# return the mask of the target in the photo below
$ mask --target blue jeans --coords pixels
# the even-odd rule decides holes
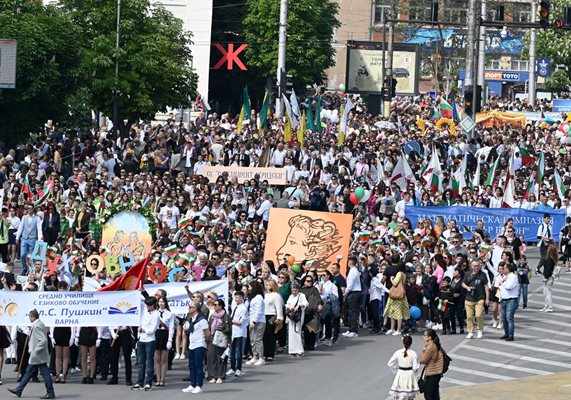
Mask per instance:
[[[203,347],[199,347],[188,351],[188,361],[190,376],[190,385],[194,387],[202,387],[204,378],[204,356],[207,349]]]
[[[55,395],[53,383],[47,363],[33,365],[29,364],[27,367],[24,375],[21,381],[16,388],[16,390],[20,395],[28,383],[33,377],[37,376],[38,370],[41,374],[46,388],[47,393]]]
[[[27,275],[28,272],[30,267],[27,262],[26,257],[27,255],[32,253],[34,249],[36,241],[38,240],[35,239],[21,239],[20,242],[20,255],[23,268],[22,273],[22,275]]]
[[[237,337],[232,340],[230,351],[230,368],[235,371],[242,369],[242,364],[244,344],[243,344],[245,337]]]
[[[138,375],[137,384],[141,385],[148,385],[152,386],[152,384],[154,373],[154,361],[155,341],[147,342],[140,342],[140,340],[137,344],[137,359]]]
[[[504,330],[505,335],[512,337],[514,336],[515,324],[514,318],[515,314],[518,304],[518,298],[511,298],[509,299],[501,299],[501,304],[502,318]]]
[[[519,299],[522,295],[523,297],[523,306],[527,307],[528,297],[528,285],[526,284],[520,284],[520,291],[518,295],[518,306],[519,304]]]

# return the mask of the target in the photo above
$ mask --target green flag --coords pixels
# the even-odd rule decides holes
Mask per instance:
[[[316,132],[321,133],[322,131],[321,121],[320,117],[322,100],[321,96],[319,96],[318,99],[316,107],[314,128]]]
[[[266,91],[263,103],[259,113],[260,123],[260,130],[262,130],[266,127],[268,113],[270,106],[271,101],[271,97],[270,92]]]
[[[306,123],[306,128],[309,130],[313,131],[314,129],[314,120],[313,115],[312,102],[311,98],[307,98],[306,101],[307,108]]]
[[[245,118],[250,118],[251,112],[251,106],[250,99],[247,86],[245,86],[243,90],[243,106],[244,110]]]

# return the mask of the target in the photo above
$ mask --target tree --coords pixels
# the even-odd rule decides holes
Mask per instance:
[[[550,58],[552,65],[564,64],[569,66],[571,62],[571,37],[568,30],[558,29],[537,29],[536,52],[537,57],[546,58]],[[562,18],[564,7],[571,7],[571,0],[561,0],[557,2],[552,1],[550,11],[550,22],[552,23],[557,18]],[[529,33],[526,37],[525,44],[522,54],[525,58],[528,58],[529,52]]]
[[[59,10],[52,6],[44,6],[40,2],[0,0],[0,37],[18,41],[16,88],[0,90],[0,124],[3,138],[9,141],[20,139],[31,132],[36,132],[49,119],[57,120],[68,114],[67,104],[70,97],[77,90],[80,73],[80,57],[81,29]]]
[[[557,93],[566,92],[570,91],[571,85],[571,80],[567,72],[563,70],[559,70],[554,72],[546,82],[545,86],[549,90]]]
[[[338,7],[337,3],[330,0],[299,0],[289,3],[288,12],[286,66],[287,73],[292,75],[297,88],[308,84],[325,82],[326,77],[325,73],[326,69],[334,65],[334,52],[332,41],[334,30],[341,25],[337,17]],[[275,76],[277,68],[278,48],[278,37],[280,0],[247,0],[247,11],[243,22],[245,42],[250,46],[246,49],[246,58],[250,66],[258,69],[264,78]]]
[[[119,95],[120,115],[119,127],[124,135],[132,123],[139,119],[151,118],[159,111],[166,111],[167,107],[184,108],[189,107],[196,90],[196,76],[189,65],[192,58],[190,50],[191,34],[183,30],[183,23],[161,5],[151,4],[150,0],[131,0],[122,2],[120,18],[120,46],[116,51],[116,30],[117,0],[61,0],[62,5],[70,14],[75,22],[83,28],[84,34],[82,72],[84,81],[89,93],[89,101],[92,108],[112,116],[114,95]],[[119,79],[115,80],[115,63],[117,57],[119,61]]]

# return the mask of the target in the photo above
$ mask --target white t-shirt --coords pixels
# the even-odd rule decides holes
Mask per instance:
[[[242,303],[243,304],[235,305],[231,313],[232,320],[240,320],[242,324],[238,325],[232,324],[232,338],[247,337],[248,318],[248,314],[246,306]]]
[[[177,218],[180,214],[178,207],[174,206],[170,207],[166,206],[163,206],[160,211],[159,214],[160,220],[166,222],[169,228],[174,229],[177,227]]]
[[[202,347],[207,348],[206,339],[204,333],[204,329],[209,329],[208,323],[206,319],[202,319],[194,324],[194,331],[189,334],[189,350],[193,350],[197,348]],[[195,317],[197,316],[193,317],[193,321],[197,318]]]

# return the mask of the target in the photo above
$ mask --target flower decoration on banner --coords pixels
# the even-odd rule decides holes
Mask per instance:
[[[157,230],[158,222],[153,211],[151,207],[142,207],[138,204],[132,201],[126,204],[121,203],[119,204],[115,204],[103,210],[100,214],[98,221],[102,226],[106,224],[108,220],[112,218],[115,215],[121,212],[126,211],[136,212],[140,214],[147,220],[149,228],[149,235],[154,236]]]
[[[426,122],[423,118],[419,118],[416,122],[416,125],[420,131],[424,134],[426,130]]]
[[[436,128],[441,131],[447,127],[451,136],[454,136],[456,133],[456,125],[452,119],[448,118],[440,118],[436,124]]]

